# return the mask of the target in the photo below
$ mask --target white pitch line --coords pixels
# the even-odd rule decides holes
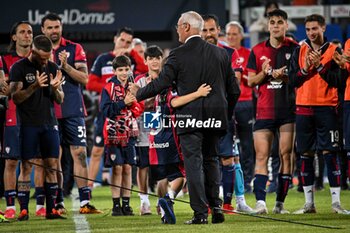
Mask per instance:
[[[72,192],[71,198],[72,200],[72,209],[74,213],[73,218],[75,225],[75,232],[78,233],[91,233],[89,224],[87,220],[85,215],[79,213],[80,205],[80,201],[75,199],[80,195],[78,195],[78,191],[75,187]]]

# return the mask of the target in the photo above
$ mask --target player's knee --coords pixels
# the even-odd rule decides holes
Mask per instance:
[[[5,166],[5,170],[7,171],[11,171],[16,170],[18,161],[16,160],[6,160]]]
[[[104,149],[103,147],[98,147],[94,146],[91,153],[91,157],[94,158],[99,158],[103,155]]]

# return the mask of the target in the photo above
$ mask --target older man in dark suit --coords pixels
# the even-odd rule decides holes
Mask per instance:
[[[194,218],[184,223],[189,224],[207,224],[208,206],[212,209],[212,223],[222,223],[224,219],[221,208],[222,202],[219,197],[220,173],[216,146],[219,138],[226,133],[228,118],[232,117],[233,109],[239,96],[240,91],[231,67],[231,62],[226,51],[201,39],[200,34],[203,24],[203,19],[198,13],[191,11],[181,14],[176,27],[180,42],[184,44],[171,51],[159,77],[143,88],[139,89],[133,84],[130,89],[136,96],[138,101],[154,96],[163,90],[172,86],[176,89],[179,97],[196,91],[201,84],[205,83],[211,86],[212,90],[206,98],[199,98],[183,106],[176,109],[177,132],[184,157],[185,168],[191,207],[194,211]]]

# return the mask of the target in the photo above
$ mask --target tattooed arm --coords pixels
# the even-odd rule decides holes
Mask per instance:
[[[11,96],[13,100],[16,105],[20,104],[28,98],[37,90],[42,87],[48,86],[48,84],[46,84],[47,80],[47,74],[43,73],[39,75],[39,73],[37,70],[36,77],[36,81],[27,88],[23,90],[23,83],[21,82],[11,82],[10,84],[10,88]]]

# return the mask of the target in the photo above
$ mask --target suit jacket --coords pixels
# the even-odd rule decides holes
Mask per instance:
[[[170,53],[159,77],[143,88],[139,89],[136,96],[138,101],[154,96],[163,90],[172,86],[176,89],[178,95],[182,96],[196,91],[200,85],[205,83],[210,85],[212,90],[208,96],[197,99],[183,106],[176,109],[177,134],[187,133],[202,128],[218,130],[222,132],[226,131],[228,124],[228,118],[232,117],[234,107],[238,99],[240,92],[238,84],[231,67],[231,60],[224,49],[206,42],[199,37],[193,37],[184,44],[172,50]]]

